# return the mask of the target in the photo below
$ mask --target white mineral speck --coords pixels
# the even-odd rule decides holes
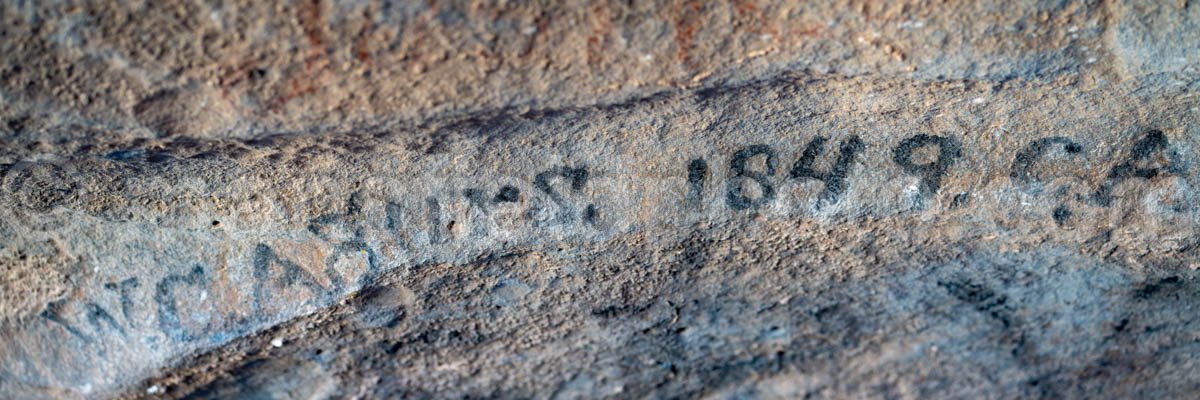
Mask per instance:
[[[157,385],[153,385],[146,389],[147,394],[157,394],[162,392],[162,388]]]
[[[283,339],[281,338],[275,338],[270,342],[272,346],[277,348],[282,347],[283,343]]]

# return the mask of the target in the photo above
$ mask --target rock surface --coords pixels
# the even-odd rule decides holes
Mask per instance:
[[[178,1],[121,4],[52,2],[0,4],[0,97],[0,234],[0,397],[374,398],[379,397],[1187,397],[1200,389],[1200,175],[1200,69],[1200,8],[1188,2],[772,2],[520,3],[262,2],[222,6]]]

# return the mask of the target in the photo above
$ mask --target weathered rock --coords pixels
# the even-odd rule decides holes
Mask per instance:
[[[141,5],[4,4],[3,116],[9,123],[1,161],[0,395],[11,397],[169,396],[174,397],[699,397],[1132,397],[1184,397],[1200,389],[1196,363],[1200,356],[1200,210],[1196,210],[1200,110],[1196,7],[1183,3],[899,3],[567,4],[331,4],[319,2],[215,8],[172,2]]]
[[[311,361],[287,359],[257,359],[246,363],[231,376],[213,383],[207,387],[201,388],[187,397],[194,399],[227,399],[232,398],[249,399],[323,399],[331,395],[336,387],[336,381],[323,371],[319,364]]]
[[[1174,40],[1194,24],[1194,7],[1156,2],[1048,3],[899,1],[741,1],[713,3],[692,0],[672,2],[553,2],[549,3],[441,1],[425,3],[353,2],[336,4],[322,0],[300,0],[213,4],[161,1],[134,4],[52,1],[4,5],[0,68],[5,99],[0,115],[7,123],[4,163],[38,152],[27,148],[48,141],[59,151],[113,146],[108,142],[156,137],[164,132],[162,123],[201,113],[233,125],[216,130],[174,125],[215,136],[249,138],[278,133],[313,133],[384,120],[417,120],[506,109],[513,113],[623,102],[681,88],[721,88],[796,71],[835,76],[886,76],[921,81],[1026,79],[1052,81],[1098,67],[1122,76],[1182,70],[1195,61],[1193,42]],[[204,96],[239,118],[225,120],[226,112],[170,109],[162,118],[144,119],[137,110],[194,84],[212,91]],[[1170,61],[1147,61],[1147,57],[1170,57]]]

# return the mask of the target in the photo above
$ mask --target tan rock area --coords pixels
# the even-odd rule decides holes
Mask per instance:
[[[1200,391],[1200,230],[1200,6],[1188,1],[877,1],[421,2],[361,1],[238,2],[174,1],[0,3],[0,294],[0,398],[675,398],[1190,398]]]

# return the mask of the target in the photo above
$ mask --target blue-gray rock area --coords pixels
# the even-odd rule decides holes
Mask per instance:
[[[144,5],[4,3],[0,100],[0,398],[388,398],[392,397],[617,398],[674,397],[753,398],[1189,398],[1200,392],[1200,186],[1200,6],[1186,2],[892,2],[680,2],[486,5],[305,2],[222,6],[167,1]]]

